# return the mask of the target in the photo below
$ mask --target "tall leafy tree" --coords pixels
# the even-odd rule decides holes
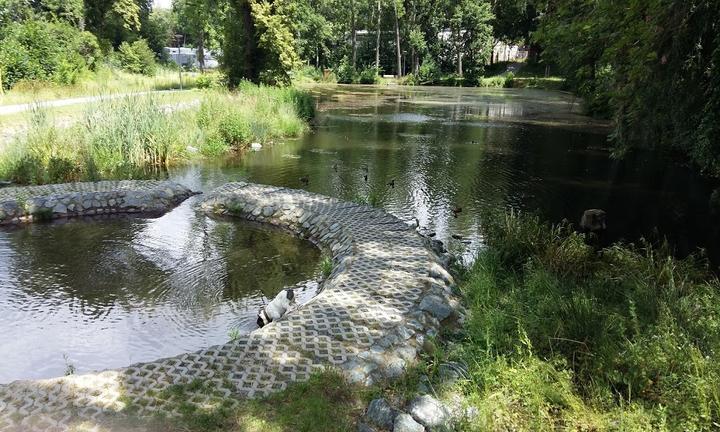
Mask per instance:
[[[549,3],[536,37],[544,47],[544,56],[556,62],[577,91],[586,98],[591,111],[612,116],[616,129],[612,137],[619,155],[635,147],[679,151],[708,173],[720,176],[720,140],[718,136],[718,61],[720,57],[720,8],[715,0],[639,0],[621,3],[610,0],[556,0]]]
[[[455,5],[450,16],[451,39],[456,58],[457,74],[463,76],[465,72],[464,65],[476,75],[482,72],[483,65],[489,60],[492,50],[492,31],[491,22],[493,16],[489,2],[484,1],[462,0]]]

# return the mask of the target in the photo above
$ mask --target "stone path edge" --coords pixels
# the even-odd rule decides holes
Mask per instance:
[[[330,252],[334,263],[333,271],[323,283],[319,294],[306,304],[267,326],[223,344],[169,358],[101,372],[35,381],[17,381],[0,387],[0,431],[65,431],[81,426],[86,430],[112,430],[114,423],[131,405],[134,417],[160,414],[179,417],[179,409],[158,396],[171,386],[200,380],[205,384],[203,390],[188,396],[188,403],[205,406],[218,402],[218,398],[248,398],[261,397],[286,388],[289,383],[307,380],[314,370],[333,366],[351,381],[367,385],[398,377],[415,361],[430,337],[437,334],[441,325],[459,318],[460,304],[453,295],[454,281],[424,237],[402,221],[379,209],[298,190],[240,182],[227,184],[206,195],[199,205],[200,210],[210,213],[239,217],[284,228]]]
[[[50,185],[9,187],[0,189],[0,225],[28,223],[40,220],[49,220],[58,218],[130,213],[164,213],[196,193],[182,185],[170,181],[125,180],[121,181],[108,181],[56,184]]]

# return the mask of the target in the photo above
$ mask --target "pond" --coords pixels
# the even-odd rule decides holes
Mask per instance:
[[[608,234],[611,239],[657,238],[662,232],[681,256],[704,246],[717,264],[719,232],[709,203],[713,185],[660,155],[649,152],[636,153],[621,161],[610,158],[606,126],[580,115],[579,101],[567,94],[534,90],[372,87],[340,86],[314,88],[319,110],[313,131],[299,139],[279,141],[236,159],[211,161],[172,169],[170,178],[195,190],[206,192],[229,181],[247,181],[297,188],[376,205],[405,220],[417,218],[423,229],[434,232],[469,263],[483,242],[478,232],[484,210],[506,208],[537,212],[547,220],[577,222],[585,208],[602,208],[608,212]],[[209,218],[192,210],[196,197],[158,219],[131,218],[44,224],[0,232],[0,378],[0,382],[62,375],[70,365],[79,372],[120,366],[194,350],[227,341],[230,330],[250,331],[263,296],[271,296],[283,286],[314,277],[320,257],[317,248],[281,232],[240,222]],[[456,216],[451,209],[463,208]]]
[[[304,189],[349,200],[372,203],[407,221],[417,217],[422,228],[436,233],[454,251],[470,261],[482,243],[478,230],[484,210],[506,208],[535,212],[553,223],[566,219],[576,225],[585,209],[598,208],[608,211],[608,240],[637,241],[641,236],[655,242],[666,236],[680,256],[704,247],[715,264],[720,263],[720,225],[714,223],[720,211],[711,211],[710,198],[714,185],[661,154],[640,151],[621,160],[611,158],[606,125],[581,115],[580,101],[568,94],[529,89],[477,89],[459,88],[338,86],[315,88],[319,110],[315,130],[298,140],[284,141],[244,155],[241,161],[228,161],[176,169],[170,177],[199,190],[229,181],[242,180]],[[451,209],[461,207],[462,211],[456,218]],[[310,179],[307,186],[300,181],[301,176]]]
[[[191,202],[187,202],[160,218],[115,218],[76,220],[0,231],[0,346],[0,384],[14,380],[60,376],[69,371],[84,372],[128,365],[192,351],[228,341],[233,331],[247,332],[256,328],[256,313],[260,306],[284,286],[311,279],[316,275],[320,252],[314,245],[281,231],[241,222],[207,217],[195,212]],[[297,296],[301,303],[313,294],[311,286]]]

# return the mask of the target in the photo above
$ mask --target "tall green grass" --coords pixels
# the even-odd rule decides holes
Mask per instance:
[[[489,218],[483,229],[488,246],[466,276],[461,288],[471,314],[464,328],[465,337],[454,353],[470,365],[470,378],[464,388],[467,400],[478,409],[479,418],[464,428],[470,430],[715,430],[720,422],[720,284],[699,258],[673,259],[666,247],[616,244],[597,253],[566,225],[550,226],[533,217],[510,213]]]
[[[0,105],[6,105],[28,103],[73,97],[103,95],[144,91],[180,89],[180,75],[177,70],[161,68],[152,76],[134,74],[110,67],[100,67],[96,72],[86,72],[74,85],[60,85],[45,81],[22,81],[15,85],[12,90],[0,95]],[[203,74],[188,72],[182,72],[182,89],[202,88],[209,80],[216,78],[218,74]]]
[[[219,156],[242,149],[252,141],[266,142],[277,138],[298,136],[307,129],[309,119],[314,115],[312,98],[307,94],[291,88],[259,87],[244,83],[237,92],[208,91],[203,93],[199,107],[179,109],[162,105],[156,96],[150,95],[111,99],[92,105],[84,114],[81,121],[65,128],[58,128],[49,117],[47,111],[36,110],[32,113],[26,134],[18,138],[0,154],[0,178],[8,179],[20,184],[40,184],[82,180],[152,178],[161,175],[168,166],[202,156]]]

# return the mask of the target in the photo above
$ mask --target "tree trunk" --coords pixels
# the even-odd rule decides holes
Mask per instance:
[[[200,34],[198,40],[198,45],[197,54],[196,52],[199,68],[202,74],[203,72],[204,74],[205,64],[204,39],[205,37],[204,32],[200,32]]]
[[[397,72],[396,76],[398,78],[402,77],[402,61],[400,41],[400,36],[399,21],[398,14],[397,3],[393,2],[395,10],[395,28],[396,50]]]
[[[416,73],[414,67],[416,59],[416,55],[415,48],[413,47],[411,47],[410,59],[412,71],[411,73]]]
[[[353,0],[351,3],[351,34],[352,56],[352,66],[354,70],[356,67],[357,50],[356,35],[357,30],[356,27],[356,20],[355,3]]]
[[[378,0],[377,5],[377,19],[376,38],[375,61],[375,65],[379,74],[380,66],[380,50],[381,28],[381,0]]]
[[[464,76],[463,75],[462,54],[461,44],[459,42],[456,46],[457,52],[457,72],[460,77]]]
[[[244,77],[256,83],[259,81],[259,76],[257,68],[258,56],[256,42],[255,30],[250,2],[245,0],[246,1],[240,1],[240,12],[243,23],[243,27],[245,39],[244,59],[243,60]]]

